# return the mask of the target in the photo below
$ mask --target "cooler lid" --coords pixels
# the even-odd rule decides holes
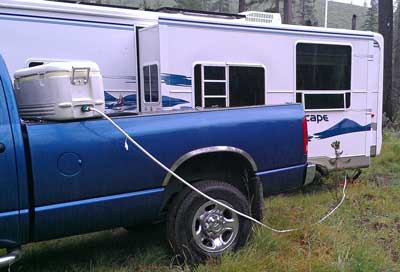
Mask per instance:
[[[67,61],[65,62],[53,62],[33,67],[17,70],[14,74],[15,79],[49,73],[56,72],[65,72],[69,73],[73,71],[73,69],[82,69],[89,68],[91,72],[100,72],[99,66],[95,62],[89,61]]]

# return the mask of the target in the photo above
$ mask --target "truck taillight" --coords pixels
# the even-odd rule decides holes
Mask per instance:
[[[306,117],[304,117],[303,120],[302,124],[303,132],[303,142],[304,154],[307,155],[308,153],[308,130]]]

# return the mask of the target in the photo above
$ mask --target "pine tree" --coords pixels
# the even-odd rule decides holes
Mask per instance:
[[[205,0],[200,1],[198,0],[176,0],[176,3],[178,8],[182,8],[196,10],[207,10],[209,9],[208,4],[209,1]]]
[[[238,7],[239,12],[242,12],[246,11],[246,1],[244,0],[239,0],[239,9]]]
[[[211,5],[211,9],[214,11],[223,12],[229,12],[229,7],[230,9],[229,2],[231,1],[227,0],[217,0]]]
[[[371,6],[368,10],[365,16],[366,16],[366,19],[363,24],[362,27],[363,30],[377,32],[378,30],[378,5],[377,0],[371,0]]]
[[[292,24],[292,12],[293,14],[292,5],[293,1],[291,0],[284,0],[284,15],[283,22],[286,24]]]
[[[318,21],[315,16],[316,12],[315,7],[315,0],[300,0],[299,5],[300,22],[299,22],[301,25],[316,26],[318,25]]]

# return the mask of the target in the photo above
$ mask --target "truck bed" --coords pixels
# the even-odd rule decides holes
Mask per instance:
[[[103,222],[96,222],[96,226],[102,225],[106,228],[108,223],[117,221],[122,225],[134,224],[137,219],[141,222],[154,220],[159,212],[164,191],[163,182],[166,176],[165,172],[131,145],[126,151],[124,137],[105,120],[98,119],[75,122],[51,123],[26,123],[26,133],[31,161],[32,183],[35,212],[35,237],[42,239],[63,236],[67,230],[73,233],[84,230],[90,231],[94,219],[105,220],[100,216],[83,216],[87,214],[95,214],[99,212],[99,201],[104,205],[104,209],[117,216],[128,213],[136,214],[136,218],[117,218]],[[135,139],[163,163],[170,167],[182,156],[194,150],[212,147],[234,147],[247,153],[256,163],[257,170],[265,189],[266,194],[301,186],[303,181],[306,156],[303,152],[302,137],[292,137],[301,130],[303,113],[301,105],[283,105],[281,106],[263,106],[218,110],[161,113],[119,117],[114,120]],[[81,223],[74,226],[59,227],[56,233],[50,231],[51,224],[62,221],[69,222],[74,217],[80,217]],[[90,209],[96,203],[95,211]],[[113,198],[121,201],[108,201]],[[127,201],[133,204],[128,206]],[[142,213],[142,218],[137,217]]]

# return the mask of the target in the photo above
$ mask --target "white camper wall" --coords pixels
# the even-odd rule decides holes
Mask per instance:
[[[107,110],[137,110],[135,96],[138,88],[137,83],[136,37],[135,26],[145,27],[155,23],[158,17],[157,13],[138,10],[121,9],[37,0],[3,0],[0,4],[0,30],[4,38],[0,44],[0,51],[6,61],[11,77],[16,70],[23,68],[27,59],[52,59],[91,60],[98,64],[104,77],[104,84],[106,92],[106,98]]]
[[[311,137],[309,152],[310,161],[333,168],[329,161],[336,156],[330,144],[336,140],[340,141],[343,152],[343,157],[352,158],[351,160],[343,160],[339,167],[359,167],[368,166],[369,162],[370,142],[369,120],[366,113],[367,107],[368,58],[369,42],[374,38],[354,35],[337,35],[298,33],[284,32],[279,30],[242,28],[233,26],[229,27],[213,24],[176,21],[159,19],[162,72],[191,79],[191,86],[182,87],[188,92],[192,91],[192,99],[194,99],[193,80],[193,68],[196,63],[209,63],[259,64],[265,66],[266,98],[266,104],[295,103],[296,77],[296,44],[301,43],[310,43],[351,46],[351,90],[335,91],[322,90],[302,91],[302,93],[321,94],[349,92],[351,97],[350,108],[319,110],[306,110],[309,123],[309,133]],[[162,89],[169,91],[170,96],[176,87],[163,84]]]
[[[83,22],[75,22],[66,20],[37,18],[29,18],[13,15],[0,15],[0,26],[3,37],[7,37],[0,44],[0,50],[12,75],[17,70],[23,68],[26,60],[30,58],[38,58],[84,60],[90,60],[95,62],[99,65],[104,78],[106,90],[127,89],[132,91],[136,90],[136,59],[135,34],[133,26]]]

